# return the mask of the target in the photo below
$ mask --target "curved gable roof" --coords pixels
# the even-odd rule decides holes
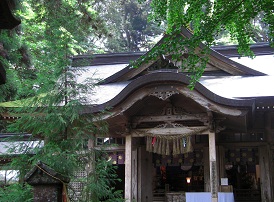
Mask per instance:
[[[211,48],[210,49],[208,65],[209,66],[214,69],[214,71],[218,70],[221,71],[227,75],[240,76],[261,76],[265,75],[264,73],[257,71],[246,66],[236,62],[230,59],[216,51]],[[156,63],[158,61],[162,59],[160,56],[155,60],[146,62],[144,62],[137,68],[132,68],[130,64],[122,70],[111,76],[105,79],[102,83],[104,84],[116,82],[126,81],[130,80],[146,70],[152,65]],[[191,38],[192,35],[187,29],[183,28],[181,33],[182,41],[183,39],[184,38]],[[164,39],[168,36],[164,36],[156,45],[154,48],[158,46],[163,43],[164,43]],[[146,53],[139,58],[140,59],[145,59],[146,57],[153,49],[152,50]],[[204,44],[201,43],[198,48],[199,50],[206,48]],[[167,60],[166,60],[166,62],[171,62]],[[211,74],[214,75],[214,73]]]
[[[110,100],[104,103],[94,106],[86,108],[82,113],[90,113],[99,112],[109,108],[115,107],[122,102],[128,97],[139,89],[143,87],[147,86],[151,84],[155,84],[164,83],[168,85],[175,84],[181,84],[188,85],[191,79],[182,73],[162,72],[156,72],[154,73],[148,74],[138,78],[129,83],[115,96]],[[246,107],[250,108],[254,107],[255,99],[231,99],[222,97],[214,93],[201,84],[197,82],[193,91],[196,91],[201,94],[206,98],[218,104],[223,105],[230,107],[240,107],[238,108]]]

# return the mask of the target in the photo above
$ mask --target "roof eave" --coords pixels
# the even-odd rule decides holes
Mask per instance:
[[[128,97],[132,93],[146,85],[154,83],[158,83],[163,81],[173,83],[171,82],[178,83],[188,85],[191,79],[182,73],[164,72],[158,72],[156,73],[152,73],[138,78],[134,80],[125,87],[121,92],[108,102],[99,105],[93,106],[87,106],[82,112],[83,114],[88,113],[96,113],[116,106]],[[244,108],[253,108],[255,103],[255,99],[231,99],[222,97],[216,94],[209,90],[204,86],[201,83],[197,82],[194,89],[200,93],[208,99],[216,103],[227,106],[231,107]]]

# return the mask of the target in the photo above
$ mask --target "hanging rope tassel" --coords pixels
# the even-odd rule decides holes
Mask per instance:
[[[147,141],[146,146],[147,148],[145,149],[149,152],[150,152],[154,151],[152,149],[152,143],[151,145],[152,141],[152,137],[148,136],[147,137]]]
[[[160,138],[158,143],[158,147],[157,152],[159,154],[161,154],[162,146],[162,139]]]
[[[171,135],[155,134],[146,134],[146,149],[147,151],[157,153],[163,155],[170,155],[171,153],[174,155],[182,154],[192,152],[193,150],[191,139],[191,136],[201,133],[209,129],[208,128],[207,126],[201,128],[197,129],[193,129],[186,127],[185,128],[185,132],[182,132],[182,134]]]
[[[176,153],[173,155],[177,155],[180,154],[180,145],[179,141],[180,143],[180,138],[176,138],[175,142],[176,140]]]
[[[166,153],[165,151],[166,155],[170,155],[169,142],[168,138],[166,141]]]
[[[156,153],[157,153],[159,144],[159,140],[158,138],[157,140],[155,136],[155,142],[153,146],[153,152]]]
[[[157,139],[156,138],[155,136],[154,136],[151,143],[153,147],[154,145],[155,144]]]
[[[174,138],[172,141],[173,146],[173,150],[172,154],[175,155],[176,155],[176,151],[177,153],[176,148],[176,140]]]
[[[161,139],[163,140],[161,141],[162,147],[161,154],[164,154],[165,156],[166,150],[166,143],[165,139]]]

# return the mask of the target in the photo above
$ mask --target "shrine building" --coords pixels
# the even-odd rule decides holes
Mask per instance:
[[[124,189],[124,197],[129,202],[138,201],[142,202],[163,201],[193,201],[198,197],[204,201],[233,201],[259,201],[270,202],[274,200],[273,192],[274,116],[274,77],[239,63],[226,57],[228,48],[210,49],[209,58],[204,73],[191,91],[189,87],[190,79],[184,71],[178,71],[178,65],[172,59],[172,54],[162,55],[152,61],[141,63],[137,68],[133,68],[128,64],[145,53],[128,53],[95,55],[86,67],[85,78],[94,73],[102,80],[99,84],[92,98],[94,102],[82,112],[95,114],[103,110],[108,109],[105,119],[110,127],[108,137],[98,137],[92,145],[97,146],[116,144],[108,150],[110,158],[114,164],[118,166],[117,173],[123,182],[117,185],[117,189]],[[192,36],[188,30],[182,29],[182,39]],[[85,56],[78,56],[73,59],[75,64],[89,57]],[[187,54],[182,51],[182,61]],[[269,48],[270,52],[274,53],[273,49]]]

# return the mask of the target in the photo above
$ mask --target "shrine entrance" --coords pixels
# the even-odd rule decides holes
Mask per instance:
[[[116,107],[108,120],[112,137],[125,138],[123,148],[125,152],[125,170],[124,193],[128,202],[136,201],[169,201],[170,195],[179,193],[179,197],[195,197],[196,193],[208,197],[210,201],[218,202],[220,183],[220,179],[225,177],[225,147],[218,144],[220,131],[233,131],[240,128],[245,129],[249,108],[237,108],[215,103],[196,91],[191,91],[187,86],[175,84],[169,85],[165,83],[161,85],[157,84],[151,84],[135,92],[129,96],[126,102]],[[230,190],[229,195],[220,197],[234,197]],[[119,159],[116,154],[112,159],[116,159],[119,165]]]
[[[203,150],[195,150],[189,153],[176,155],[177,156],[168,155],[170,156],[155,154],[153,154],[154,173],[154,177],[153,181],[154,183],[153,192],[158,193],[170,191],[171,192],[204,192],[204,177],[203,154]]]
[[[202,192],[204,191],[203,170],[203,166],[193,166],[189,167],[181,166],[156,166],[155,168],[154,183],[154,187],[153,189],[154,193],[160,193],[164,191],[177,192]]]

